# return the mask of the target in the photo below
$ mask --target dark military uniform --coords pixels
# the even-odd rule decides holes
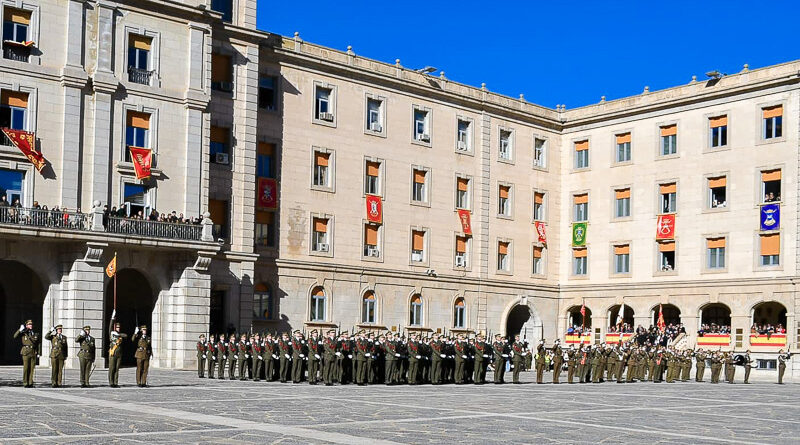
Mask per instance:
[[[570,347],[566,352],[567,356],[567,380],[569,384],[575,383],[573,381],[576,368],[576,365],[578,354],[574,349],[575,348]]]
[[[286,383],[290,377],[291,368],[292,348],[291,342],[288,338],[282,338],[278,341],[279,353],[279,378],[281,383]]]
[[[416,385],[419,381],[419,364],[422,357],[420,344],[414,337],[408,341],[408,354],[409,366],[407,378],[409,384]]]
[[[396,383],[397,367],[397,359],[399,355],[397,351],[397,343],[392,339],[387,339],[384,346],[385,350],[384,361],[385,359],[385,373],[384,380],[387,385],[390,385]]]
[[[291,340],[292,350],[292,379],[293,383],[300,383],[303,378],[303,370],[305,354],[305,341],[301,336],[299,331],[295,331],[295,337]]]
[[[128,337],[127,334],[121,333],[119,330],[120,325],[117,322],[114,326],[117,328],[111,330],[109,340],[110,340],[109,355],[109,366],[108,371],[109,385],[114,388],[118,387],[119,371],[122,359],[123,345],[123,340]]]
[[[370,346],[368,340],[363,337],[363,333],[360,333],[356,341],[356,357],[355,355],[356,367],[355,377],[356,383],[360,386],[366,385],[367,380],[367,360],[370,353]]]
[[[237,362],[238,366],[239,380],[247,380],[247,376],[250,372],[248,364],[248,360],[250,357],[250,343],[244,335],[239,341],[237,345]]]
[[[59,331],[62,329],[62,325],[58,325],[45,335],[45,339],[51,341],[51,350],[50,354],[51,364],[51,387],[60,387],[62,384],[64,364],[65,360],[68,355],[68,347],[66,337]]]
[[[264,363],[265,376],[265,380],[270,381],[274,381],[275,377],[275,372],[274,361],[278,356],[277,345],[270,335],[266,338],[263,347],[262,355]]]
[[[308,349],[308,372],[307,377],[310,385],[316,385],[320,380],[320,364],[322,360],[323,350],[322,343],[317,336],[317,330],[312,330],[310,338],[307,343]]]
[[[140,330],[137,331],[131,341],[136,345],[136,350],[134,355],[137,363],[136,374],[137,385],[140,387],[146,387],[149,368],[149,362],[152,355],[152,344],[151,339],[147,334],[147,326],[141,326]]]
[[[475,342],[473,346],[474,362],[474,370],[473,383],[477,384],[481,384],[485,383],[486,371],[489,358],[489,345],[484,341],[482,337],[479,337]]]
[[[791,357],[791,353],[785,353],[781,350],[778,355],[778,384],[783,384],[783,378],[785,371],[786,367],[786,363]]]
[[[201,335],[199,340],[196,345],[197,353],[198,375],[199,378],[204,378],[205,365],[205,361],[207,357],[207,349],[205,341],[205,335]]]
[[[701,350],[695,354],[696,365],[695,368],[696,375],[695,378],[696,382],[702,382],[705,369],[706,354]]]
[[[456,384],[463,384],[466,378],[465,369],[468,356],[468,344],[462,337],[454,343],[454,361],[455,365],[454,372],[454,380]]]
[[[213,335],[206,344],[206,354],[208,377],[209,379],[213,379],[216,368],[217,360],[216,342],[212,341]]]
[[[95,339],[90,334],[90,326],[83,326],[83,332],[76,338],[76,342],[80,345],[78,356],[80,364],[80,377],[81,387],[89,387],[89,381],[92,370],[91,368],[95,360],[96,352]]]
[[[263,371],[264,360],[262,354],[263,349],[260,337],[256,334],[255,338],[251,341],[250,346],[250,352],[252,363],[252,376],[254,381],[260,381],[260,377]]]
[[[744,364],[743,362],[745,375],[744,376],[744,382],[745,384],[749,384],[749,377],[751,372],[752,364],[753,361],[751,357],[749,352],[747,352],[744,356]]]
[[[227,343],[224,335],[222,335],[219,340],[217,344],[217,351],[218,379],[224,379],[224,376],[227,362],[228,352],[228,343]]]
[[[505,383],[504,380],[505,367],[508,356],[505,343],[497,339],[493,344],[492,347],[494,354],[494,383],[497,384]]]
[[[34,377],[36,362],[38,357],[39,345],[39,335],[32,329],[33,325],[31,320],[27,320],[25,325],[20,326],[19,330],[14,332],[13,337],[16,338],[21,336],[22,347],[20,353],[23,360],[23,386],[27,388],[33,387],[34,383]]]
[[[237,359],[238,357],[238,348],[236,339],[234,334],[229,337],[227,362],[229,377],[230,380],[235,380]]]
[[[328,336],[323,341],[323,369],[322,373],[323,380],[326,386],[332,386],[335,379],[337,366],[336,363],[337,356],[342,354],[337,350],[338,346],[336,341],[333,336],[334,331],[329,331]]]
[[[558,341],[557,340],[552,349],[553,353],[553,371],[552,382],[556,384],[560,383],[559,380],[562,369],[563,363],[563,351]]]
[[[519,374],[524,365],[526,353],[524,344],[520,341],[516,341],[511,345],[511,350],[513,354],[512,360],[513,368],[512,378],[513,383],[518,384],[520,383],[519,378]]]

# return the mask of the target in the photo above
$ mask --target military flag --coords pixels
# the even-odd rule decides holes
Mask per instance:
[[[761,206],[760,217],[760,230],[763,231],[776,230],[780,228],[780,205],[776,203],[771,204],[766,204]]]
[[[660,331],[664,331],[666,327],[663,314],[663,308],[661,304],[659,306],[659,314],[657,324],[657,326]]]
[[[669,214],[665,215],[658,215],[657,226],[656,240],[669,240],[674,239],[675,235],[675,214]]]
[[[458,209],[458,216],[462,226],[462,230],[465,235],[472,235],[471,222],[471,215],[469,210],[463,209]]]
[[[21,130],[6,128],[2,128],[2,133],[10,140],[12,144],[20,150],[34,166],[40,172],[45,165],[46,161],[42,154],[35,149],[35,137],[34,133]]]
[[[585,222],[578,223],[573,223],[572,238],[572,245],[575,247],[580,247],[585,246],[586,241],[587,223]]]
[[[149,178],[151,176],[152,158],[152,149],[130,146],[129,148],[136,178],[136,179],[140,180]]]
[[[380,196],[368,194],[366,196],[366,212],[367,220],[371,223],[382,224],[382,201]]]
[[[117,262],[116,253],[114,257],[107,266],[105,271],[108,277],[110,278],[115,276],[117,271]]]

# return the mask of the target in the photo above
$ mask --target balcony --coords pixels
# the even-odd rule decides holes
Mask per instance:
[[[3,42],[3,59],[28,63],[31,52],[31,47],[23,43],[7,40]]]
[[[28,208],[20,207],[6,206],[0,208],[0,224],[23,226],[28,226],[66,230],[81,231],[90,229],[88,215],[83,213],[63,210],[46,210],[35,208]]]
[[[785,349],[787,345],[787,339],[786,334],[773,333],[775,334],[750,334],[750,346],[755,347],[765,347],[777,349]]]
[[[731,344],[731,334],[705,333],[701,336],[698,336],[696,343],[697,347],[715,348],[716,347],[729,347]]]
[[[141,84],[146,85],[150,85],[152,74],[153,76],[154,71],[150,71],[129,66],[128,69],[128,80],[133,83]]]
[[[191,241],[201,241],[203,228],[202,225],[175,223],[113,217],[107,219],[106,231],[112,233],[130,235],[139,237],[156,238]]]

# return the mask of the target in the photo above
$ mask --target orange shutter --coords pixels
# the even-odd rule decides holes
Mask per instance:
[[[150,114],[137,112],[132,111],[127,111],[127,126],[132,127],[145,129],[149,129]]]
[[[499,186],[499,197],[502,198],[508,199],[510,187],[508,186],[501,186],[503,185]]]
[[[631,134],[629,133],[624,133],[626,134],[622,134],[616,135],[616,142],[617,144],[630,143],[631,141]]]
[[[467,242],[465,237],[457,237],[456,240],[456,252],[459,253],[466,253],[466,246]]]
[[[327,232],[327,228],[328,220],[323,218],[314,218],[314,231],[317,232],[321,233],[325,233]]]
[[[584,204],[588,203],[588,194],[584,193],[584,194],[573,195],[574,202],[574,204]]]
[[[468,191],[468,187],[469,181],[467,178],[457,178],[457,190],[460,191],[464,191],[464,192]]]
[[[414,182],[416,183],[423,184],[425,181],[426,172],[423,170],[414,170]]]
[[[129,37],[129,46],[138,49],[149,51],[151,50],[152,38],[141,35],[131,34]]]
[[[414,304],[421,304],[421,296],[418,294],[414,294],[416,295],[412,296],[411,303]]]
[[[776,169],[778,170],[762,171],[761,174],[762,178],[761,178],[763,182],[776,181],[782,180],[781,179],[781,169]]]
[[[324,290],[322,287],[318,287],[314,289],[313,295],[316,296],[320,296],[318,297],[324,296]]]
[[[661,136],[663,137],[675,135],[677,134],[677,124],[661,127]]]
[[[767,119],[768,118],[778,117],[782,116],[783,110],[782,104],[777,106],[769,107],[763,109],[763,118]]]
[[[455,306],[458,307],[464,307],[465,305],[464,299],[462,298],[460,298],[456,301]]]
[[[228,130],[227,128],[211,126],[210,131],[210,138],[211,142],[222,143],[227,143],[228,139]]]
[[[375,247],[378,243],[378,226],[370,224],[366,224],[365,227],[365,243],[369,245],[374,245]]]
[[[544,197],[544,193],[536,192],[534,194],[534,204],[543,204]]]
[[[370,291],[367,291],[364,295],[364,300],[374,301],[375,299],[375,297],[374,292]]]
[[[419,251],[424,250],[424,231],[412,231],[412,250]]]
[[[711,118],[709,120],[711,128],[715,128],[720,127],[727,126],[727,116],[721,116],[717,117]]]
[[[222,225],[226,225],[228,217],[227,210],[227,201],[209,199],[208,206],[209,207],[210,219],[216,224]]]
[[[588,253],[588,252],[586,248],[581,248],[583,249],[573,249],[573,257],[576,258],[582,258],[587,257]]]
[[[712,248],[724,248],[726,243],[726,242],[725,238],[710,238],[708,239],[707,240],[707,248],[711,249]]]
[[[498,245],[498,253],[503,255],[507,255],[508,251],[509,243],[505,242],[499,242]]]
[[[617,255],[629,254],[629,245],[621,245],[617,246],[614,246],[614,254]]]
[[[664,242],[660,242],[659,245],[659,251],[662,252],[674,252],[675,250],[675,242],[673,241],[666,241]]]
[[[272,224],[274,220],[274,214],[271,212],[258,211],[257,213],[256,211],[255,219],[257,224]]]
[[[259,156],[260,155],[265,155],[270,156],[274,155],[275,149],[275,145],[270,143],[259,142],[257,148]]]
[[[327,167],[329,164],[329,160],[330,154],[328,153],[319,152],[315,152],[315,165],[318,166],[322,166]]]
[[[780,234],[768,234],[760,236],[761,244],[761,255],[779,255],[780,251]]]
[[[231,57],[219,54],[212,54],[212,82],[230,82],[232,72]]]
[[[0,104],[7,106],[22,108],[27,108],[28,104],[28,94],[26,93],[3,90],[0,99]]]
[[[541,247],[535,246],[533,249],[533,258],[542,258],[543,250],[543,248]]]
[[[368,161],[366,163],[366,175],[375,177],[379,176],[379,171],[380,165],[378,162]]]
[[[676,188],[676,183],[671,183],[667,184],[661,184],[659,187],[660,194],[676,193],[677,187]]]
[[[709,178],[708,183],[709,188],[717,188],[726,187],[726,177],[722,176],[724,177],[713,178]]]
[[[30,25],[31,17],[31,11],[27,11],[19,9],[13,8],[6,8],[5,12],[8,17],[6,20],[9,20],[14,23],[26,25]]]
[[[575,150],[578,151],[584,151],[589,149],[589,142],[590,141],[586,140],[584,141],[576,142],[575,145]]]
[[[615,198],[617,199],[621,199],[630,198],[630,188],[625,188],[627,189],[623,189],[615,190]]]

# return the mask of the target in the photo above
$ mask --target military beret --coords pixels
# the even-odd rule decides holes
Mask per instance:
[[[56,329],[60,329],[63,328],[62,324],[59,324],[55,326]]]

